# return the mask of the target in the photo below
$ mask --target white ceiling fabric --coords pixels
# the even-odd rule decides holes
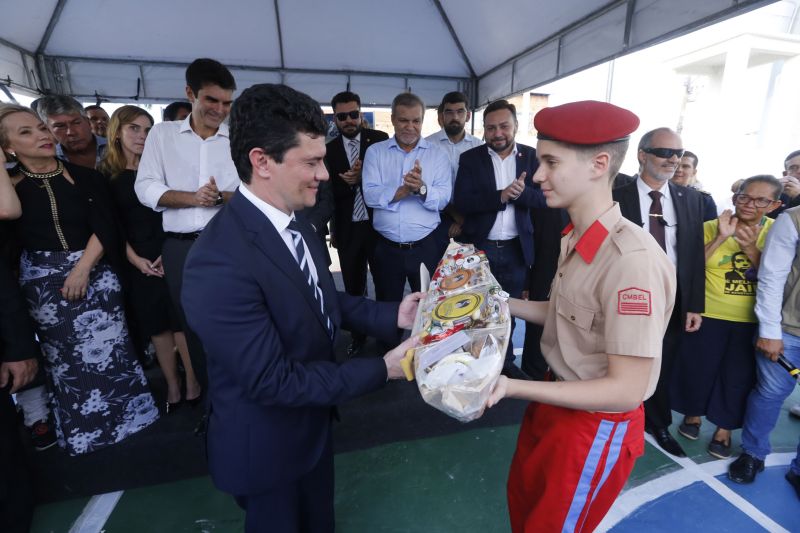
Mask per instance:
[[[96,97],[116,101],[168,101],[184,98],[184,67],[197,57],[212,57],[229,66],[240,89],[262,82],[284,82],[325,103],[338,91],[349,89],[360,94],[365,105],[386,106],[399,91],[410,90],[420,95],[428,105],[435,105],[446,91],[461,90],[470,95],[473,106],[539,86],[591,66],[770,3],[775,0],[314,0],[136,0],[0,0],[0,82],[16,90],[61,92],[84,98]]]

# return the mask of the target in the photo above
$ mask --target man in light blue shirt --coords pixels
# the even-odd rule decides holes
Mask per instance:
[[[459,159],[462,153],[483,144],[482,140],[466,132],[465,127],[471,116],[466,95],[457,91],[445,94],[438,108],[438,119],[442,129],[426,138],[427,141],[446,152],[450,161],[451,169],[451,180],[454,186],[459,164]],[[464,220],[451,203],[440,213],[442,221],[437,231],[437,237],[445,248],[450,238],[457,238],[461,233]]]
[[[731,480],[740,483],[752,483],[759,472],[763,471],[765,458],[771,451],[769,437],[777,422],[784,401],[795,389],[796,381],[777,361],[781,355],[795,367],[800,367],[800,288],[798,284],[798,269],[800,265],[800,207],[795,207],[780,214],[769,231],[758,269],[758,284],[755,311],[759,321],[759,335],[756,344],[757,383],[748,396],[741,441],[743,453],[729,466],[728,475]],[[785,477],[800,497],[800,443],[797,454]]]
[[[451,167],[446,153],[420,137],[425,107],[423,101],[413,93],[402,93],[393,100],[391,120],[396,134],[386,141],[374,144],[365,153],[362,174],[362,185],[365,204],[373,209],[373,225],[379,236],[375,251],[375,267],[373,273],[377,301],[396,301],[402,298],[407,279],[413,291],[420,291],[419,264],[423,262],[432,273],[444,250],[434,233],[440,222],[439,212],[448,204],[452,194]]]

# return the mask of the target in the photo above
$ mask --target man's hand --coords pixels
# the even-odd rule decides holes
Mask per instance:
[[[423,184],[422,175],[422,171],[419,160],[415,160],[414,167],[407,173],[403,177],[403,184],[410,193],[416,193]]]
[[[76,265],[70,272],[67,277],[61,290],[61,293],[64,298],[70,301],[74,301],[85,297],[87,293],[89,280],[89,271],[85,271],[80,265]]]
[[[10,362],[5,362],[0,365],[0,390],[8,385],[10,376],[13,376],[13,386],[9,392],[13,394],[31,382],[35,378],[38,368],[38,363],[36,359],[27,359],[22,361]]]
[[[388,379],[397,379],[405,377],[401,364],[402,359],[405,357],[407,350],[414,348],[419,345],[420,339],[418,335],[413,335],[385,354],[384,359],[387,369],[387,373]]]
[[[211,176],[208,182],[201,187],[195,192],[194,198],[198,207],[213,207],[215,204],[219,196],[219,191],[215,182],[215,178]]]
[[[501,192],[501,203],[507,203],[512,200],[516,200],[521,195],[525,188],[525,182],[526,172],[522,172],[519,177]]]
[[[782,339],[769,339],[758,337],[756,344],[756,350],[760,352],[772,361],[777,362],[779,355],[782,355],[784,350]]]
[[[400,329],[411,329],[415,319],[419,302],[424,296],[424,292],[416,292],[408,295],[403,299],[399,307],[397,324]]]
[[[451,238],[455,238],[459,236],[462,232],[462,226],[459,224],[454,222],[450,226],[448,232],[448,237]]]
[[[737,227],[738,218],[732,214],[732,210],[726,209],[718,216],[718,229],[719,237],[724,240],[734,235]]]
[[[800,194],[800,180],[791,176],[787,176],[781,179],[784,185],[784,188],[783,192],[789,197],[793,199]]]
[[[357,161],[350,170],[339,174],[339,177],[349,185],[354,186],[361,182],[362,161],[358,159]]]
[[[698,313],[687,312],[687,318],[686,316],[685,332],[695,332],[699,330],[701,326],[702,320],[702,316]]]
[[[506,397],[508,390],[509,379],[505,376],[501,375],[493,388],[487,401],[486,407],[490,408],[497,404],[501,400]]]

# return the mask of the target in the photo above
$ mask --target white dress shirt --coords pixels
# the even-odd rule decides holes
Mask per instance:
[[[294,246],[291,234],[288,228],[290,221],[294,219],[294,213],[289,215],[267,203],[256,196],[243,182],[239,187],[240,193],[267,217],[270,222],[276,229],[290,252],[296,261],[298,260],[297,251]],[[304,237],[302,240],[308,265],[314,281],[318,286],[319,280],[317,270],[307,244]]]
[[[644,222],[643,227],[649,233],[651,220],[650,214],[650,207],[652,203],[652,199],[648,194],[653,190],[658,190],[663,195],[660,199],[662,207],[663,219],[666,224],[665,231],[665,242],[667,255],[674,265],[677,265],[677,218],[668,183],[666,180],[660,189],[652,189],[638,176],[636,182],[639,195],[639,202],[642,221]],[[652,222],[659,223],[653,220]]]
[[[502,190],[509,186],[518,176],[516,174],[516,162],[518,150],[515,144],[511,153],[503,160],[493,149],[489,148],[488,152],[492,161],[496,186],[496,190]],[[515,215],[515,207],[513,203],[507,202],[504,210],[498,212],[494,223],[487,237],[490,240],[507,240],[512,239],[518,236]]]
[[[790,216],[782,212],[771,226],[766,238],[766,243],[762,253],[758,270],[758,281],[755,310],[759,323],[759,336],[766,339],[782,339],[782,315],[784,288],[793,265],[794,258],[797,252],[800,241],[797,230]]]
[[[228,125],[220,125],[218,133],[204,140],[192,130],[189,115],[184,121],[163,122],[155,125],[148,135],[137,173],[137,177],[134,188],[141,203],[156,211],[163,211],[163,229],[168,232],[189,233],[201,231],[217,212],[219,207],[168,208],[158,205],[159,199],[169,190],[189,192],[195,192],[213,176],[219,191],[233,192],[239,184],[239,178],[231,157]]]
[[[459,162],[460,155],[467,150],[474,148],[483,144],[482,140],[466,132],[463,139],[457,143],[453,143],[447,135],[443,128],[425,138],[428,142],[440,148],[446,152],[450,161],[452,173],[451,182],[454,184],[456,178]]]

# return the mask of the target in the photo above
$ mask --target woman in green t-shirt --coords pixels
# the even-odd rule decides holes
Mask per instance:
[[[755,383],[754,339],[757,332],[757,319],[754,311],[757,282],[757,271],[767,232],[773,221],[764,215],[780,205],[781,184],[774,176],[760,175],[744,180],[733,198],[736,212],[724,211],[719,217],[704,224],[705,257],[706,261],[705,304],[702,326],[697,332],[684,334],[676,365],[672,388],[673,409],[686,415],[678,430],[681,435],[692,440],[698,440],[702,415],[717,426],[707,450],[713,457],[726,458],[731,456],[731,431],[741,427],[748,395]]]

